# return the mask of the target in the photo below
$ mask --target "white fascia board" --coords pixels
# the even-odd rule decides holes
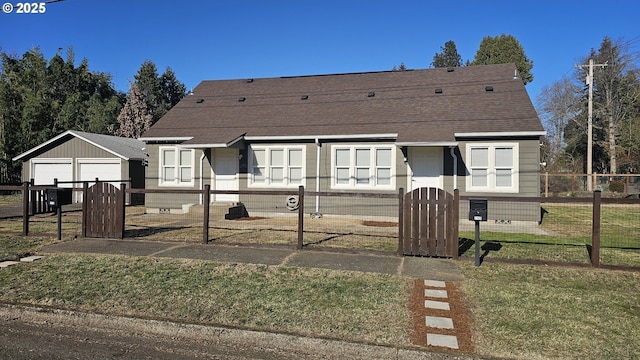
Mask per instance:
[[[545,136],[547,131],[523,131],[521,132],[479,132],[457,133],[453,134],[457,137],[477,137],[481,138],[488,137],[514,137],[537,136]]]
[[[309,140],[309,141],[318,139],[321,140],[331,140],[354,139],[397,139],[397,133],[391,133],[389,134],[361,134],[339,135],[316,135],[294,136],[245,136],[244,139],[249,141],[268,140],[278,141],[291,140]]]
[[[42,148],[62,138],[67,135],[72,134],[73,134],[72,131],[68,130],[68,131],[64,132],[53,138],[27,151],[23,153],[18,155],[11,160],[16,161],[18,161],[32,153],[37,151]]]
[[[458,146],[458,142],[451,142],[444,141],[440,142],[396,142],[395,145],[399,147],[406,146],[422,146],[426,147],[431,146],[431,147],[438,146],[447,146],[449,147],[454,146]]]
[[[202,148],[226,148],[227,144],[223,143],[219,143],[217,144],[177,144],[176,147],[179,148],[193,149]]]
[[[116,156],[126,161],[130,160],[126,157],[110,149],[104,147],[96,143],[91,141],[72,131],[68,131],[72,134],[78,138],[99,148]]]
[[[154,141],[163,142],[179,142],[191,140],[194,137],[141,137],[137,139],[144,142],[150,142]]]
[[[17,161],[33,153],[38,151],[38,150],[47,146],[63,138],[68,135],[71,135],[88,143],[99,148],[116,156],[128,162],[128,158],[114,151],[92,141],[71,130],[68,130],[49,140],[21,154],[17,156],[12,159],[13,161]]]

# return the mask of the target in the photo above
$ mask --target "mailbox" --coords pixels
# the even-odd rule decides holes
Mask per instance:
[[[49,205],[53,207],[58,208],[63,205],[67,205],[72,203],[72,189],[68,188],[58,188],[54,189],[47,189],[46,191],[47,201]]]
[[[487,221],[488,211],[488,203],[486,199],[469,199],[469,220],[478,221]]]

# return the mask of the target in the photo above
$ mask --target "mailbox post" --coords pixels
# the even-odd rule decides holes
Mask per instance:
[[[47,202],[57,213],[57,239],[61,241],[61,227],[62,213],[61,209],[62,205],[67,205],[72,203],[71,198],[72,193],[70,188],[57,188],[53,189],[46,189]]]
[[[485,199],[469,199],[469,220],[475,221],[475,266],[478,267],[480,266],[480,221],[487,221],[488,211],[488,201]]]

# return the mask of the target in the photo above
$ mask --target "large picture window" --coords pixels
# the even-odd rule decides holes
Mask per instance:
[[[467,191],[508,192],[518,192],[518,144],[512,143],[507,143],[503,144],[497,143],[495,144],[471,144],[467,146],[467,160],[470,173],[470,178],[467,182]]]
[[[250,185],[254,186],[293,187],[304,185],[304,155],[305,151],[304,147],[260,146],[252,146],[250,150],[249,169],[251,169],[250,180]]]
[[[358,188],[381,189],[394,189],[393,179],[394,151],[393,146],[332,146],[332,187],[337,188]]]
[[[193,175],[194,151],[191,149],[183,149],[175,147],[161,147],[160,150],[159,185],[193,185]]]

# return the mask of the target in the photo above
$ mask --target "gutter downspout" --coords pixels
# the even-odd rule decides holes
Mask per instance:
[[[205,151],[203,148],[202,153],[202,154],[200,158],[200,169],[199,174],[200,178],[199,185],[199,190],[202,191],[203,189],[203,164],[205,157]],[[203,196],[201,193],[199,196],[199,204],[202,205],[203,203]]]
[[[449,147],[450,151],[450,155],[452,156],[453,160],[453,190],[457,189],[457,174],[458,172],[457,167],[458,163],[457,165],[458,160],[456,155],[455,154],[455,148],[452,146]]]
[[[315,213],[319,213],[319,204],[320,198],[318,193],[320,192],[320,172],[321,150],[321,144],[318,137],[315,140],[315,144],[317,145],[316,168],[316,190],[317,196],[316,194],[315,209]]]

